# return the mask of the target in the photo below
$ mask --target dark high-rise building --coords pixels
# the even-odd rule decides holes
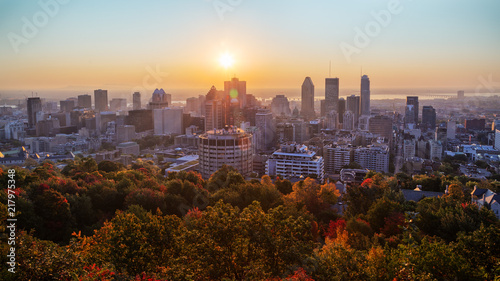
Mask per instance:
[[[346,110],[346,103],[344,98],[340,98],[338,101],[338,109],[337,111],[339,115],[339,122],[342,123],[343,123],[343,116]]]
[[[233,125],[238,126],[244,121],[243,110],[248,106],[247,102],[249,97],[246,93],[246,81],[241,81],[237,78],[233,78],[229,81],[225,81],[224,84],[223,98],[225,110],[225,118],[224,125]]]
[[[457,98],[460,99],[464,99],[465,95],[464,91],[462,90],[463,91],[458,91],[457,94]]]
[[[392,141],[393,137],[392,125],[392,121],[391,117],[378,115],[371,118],[370,117],[369,126],[369,132],[375,134],[376,134],[387,139],[387,140]]]
[[[78,98],[78,107],[85,108],[91,108],[92,106],[91,100],[91,96],[86,94],[87,95],[79,95]]]
[[[141,109],[139,110],[132,110],[128,112],[128,115],[125,120],[125,124],[127,125],[131,125],[135,126],[135,129],[137,133],[138,133],[154,129],[153,116],[153,111],[151,110],[145,109]]]
[[[99,89],[94,91],[95,110],[99,112],[102,111],[107,111],[108,109],[108,95],[107,90],[103,90]]]
[[[431,106],[423,106],[422,113],[422,125],[425,126],[430,129],[434,130],[436,126],[436,113],[435,109]]]
[[[246,103],[247,99],[246,94],[246,81],[240,81],[238,78],[234,77],[229,81],[225,81],[224,84],[224,93],[226,97],[228,97],[229,100],[231,104],[235,104],[237,103],[241,109],[246,107]]]
[[[346,109],[354,113],[354,122],[356,127],[357,127],[358,121],[360,114],[360,98],[359,96],[351,95],[352,96],[348,96],[346,100]]]
[[[485,119],[466,119],[465,122],[465,128],[468,130],[484,130],[485,128],[486,122],[485,124]]]
[[[419,106],[418,97],[416,96],[407,96],[407,101],[405,115],[405,123],[412,123],[417,124],[419,120]]]
[[[311,119],[315,117],[314,104],[314,85],[310,77],[306,77],[302,85],[301,100],[302,104],[301,113],[305,118]]]
[[[328,111],[334,110],[338,107],[339,93],[339,78],[326,78],[325,81],[325,112],[330,112]]]
[[[140,92],[134,92],[133,95],[133,110],[137,110],[141,109],[141,96]]]
[[[68,112],[72,111],[75,107],[75,101],[70,99],[66,100],[64,100],[60,101],[60,110],[63,112]]]
[[[218,91],[213,85],[208,93],[207,92],[205,103],[205,130],[223,129],[227,123],[226,122],[226,118],[227,112],[226,107],[227,103],[225,102],[224,97],[225,93],[222,91]]]
[[[363,116],[369,116],[370,114],[370,81],[367,75],[363,75],[361,79],[361,85],[360,106],[360,115]]]
[[[36,116],[38,112],[42,111],[41,99],[38,97],[27,98],[27,103],[28,123],[28,127],[30,128],[34,128],[37,122]]]

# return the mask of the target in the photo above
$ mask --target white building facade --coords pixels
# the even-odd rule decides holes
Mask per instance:
[[[323,157],[317,156],[315,152],[309,151],[305,145],[299,145],[293,144],[291,145],[284,145],[278,150],[273,153],[266,163],[266,174],[272,177],[279,175],[286,179],[304,179],[307,177],[313,177],[322,182],[324,178],[324,162]]]

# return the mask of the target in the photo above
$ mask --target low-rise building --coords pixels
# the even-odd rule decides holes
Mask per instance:
[[[266,174],[270,176],[281,176],[286,179],[294,180],[303,179],[307,177],[313,177],[322,182],[324,178],[324,162],[323,157],[317,156],[315,152],[308,150],[306,145],[289,144],[291,145],[282,145],[280,149],[274,152],[267,161],[266,166]]]
[[[476,185],[471,193],[471,202],[476,203],[479,207],[484,206],[493,211],[493,212],[496,216],[496,217],[500,219],[500,195],[499,195],[492,191],[488,189],[477,188],[477,186]]]

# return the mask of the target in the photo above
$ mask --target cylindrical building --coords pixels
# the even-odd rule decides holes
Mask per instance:
[[[199,147],[199,169],[203,178],[207,179],[215,172],[223,166],[224,164],[235,168],[244,176],[249,176],[253,169],[253,156],[252,135],[244,132],[243,130],[236,128],[229,128],[231,129],[212,130],[200,136]]]

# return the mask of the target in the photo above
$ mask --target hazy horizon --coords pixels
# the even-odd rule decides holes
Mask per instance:
[[[62,89],[43,89],[38,91],[24,90],[0,90],[0,101],[15,100],[22,100],[28,97],[36,96],[49,101],[58,101],[77,96],[86,94],[90,95],[94,100],[94,94],[93,90]],[[448,98],[456,96],[457,92],[452,89],[371,89],[371,100],[394,99],[406,99],[406,97],[412,95],[417,96],[421,99]],[[267,88],[247,88],[247,94],[252,94],[259,99],[269,99],[279,95],[284,95],[290,100],[296,100],[301,98],[301,92],[300,88],[281,88],[277,89]],[[171,89],[165,88],[166,92],[172,95],[173,102],[184,102],[188,98],[206,94],[209,89]],[[102,87],[100,88],[108,90],[108,99],[119,98],[126,98],[127,102],[131,103],[133,93],[124,89],[117,89]],[[492,92],[482,92],[476,93],[473,89],[465,90],[465,97],[500,95],[500,91]],[[359,95],[359,90],[353,89],[340,89],[340,97],[344,97],[352,95]],[[315,88],[315,100],[324,99],[324,88]],[[146,92],[141,92],[141,99],[144,101],[150,100],[153,90]]]

